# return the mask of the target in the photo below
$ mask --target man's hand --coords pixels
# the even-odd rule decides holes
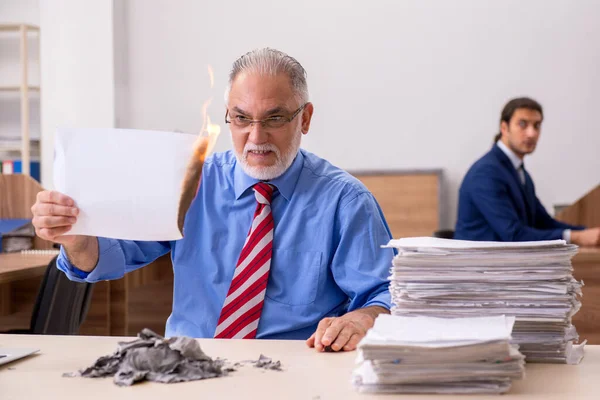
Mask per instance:
[[[36,202],[31,209],[33,216],[32,223],[35,228],[36,234],[42,239],[62,244],[71,244],[77,241],[77,237],[72,235],[62,236],[71,229],[73,224],[76,222],[79,211],[74,202],[70,197],[55,191],[40,191],[37,196]]]
[[[600,227],[592,228],[578,231],[576,230],[571,230],[571,242],[580,246],[600,246]]]
[[[340,317],[323,318],[320,322],[316,331],[306,342],[309,347],[313,347],[318,351],[323,352],[327,347],[334,351],[350,351],[355,350],[358,343],[364,337],[366,333],[373,325],[377,315],[384,313],[389,314],[389,310],[379,306],[371,306],[348,313]]]
[[[79,210],[76,206],[74,200],[64,194],[54,191],[40,191],[37,196],[36,202],[31,209],[33,216],[32,223],[35,228],[36,233],[40,238],[57,243],[62,244],[71,262],[78,268],[84,271],[91,272],[95,267],[98,260],[98,243],[95,237],[76,235],[64,235],[69,232],[76,221]]]

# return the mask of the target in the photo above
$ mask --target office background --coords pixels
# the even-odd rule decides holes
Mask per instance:
[[[305,137],[303,146],[347,170],[443,169],[441,227],[453,227],[456,216],[457,190],[469,165],[487,151],[497,130],[500,110],[509,98],[526,94],[540,101],[545,109],[545,120],[538,150],[525,162],[537,185],[538,196],[551,212],[554,204],[571,204],[600,182],[600,133],[597,122],[600,105],[600,45],[600,0],[481,1],[477,0],[272,1],[118,0],[0,0],[1,22],[26,22],[40,26],[41,92],[42,183],[52,187],[53,132],[57,125],[198,131],[202,125],[201,105],[207,98],[214,97],[208,114],[224,129],[216,150],[231,148],[227,129],[223,121],[223,94],[230,65],[238,56],[251,49],[264,46],[276,47],[299,59],[308,72],[309,86],[316,109],[310,134]],[[10,71],[8,45],[0,41],[0,71]],[[215,68],[215,86],[211,90],[206,65]],[[0,106],[0,130],[5,123],[8,107]]]

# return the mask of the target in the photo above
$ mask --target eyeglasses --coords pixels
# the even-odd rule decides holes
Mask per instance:
[[[225,116],[225,123],[230,124],[236,128],[246,128],[250,126],[255,123],[260,123],[263,128],[267,128],[274,129],[282,128],[285,124],[289,123],[305,108],[308,103],[305,103],[300,107],[289,117],[282,116],[278,115],[269,117],[261,120],[254,120],[242,115],[235,115],[230,118],[228,109]]]

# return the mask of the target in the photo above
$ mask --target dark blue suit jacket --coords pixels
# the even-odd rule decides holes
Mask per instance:
[[[547,212],[536,196],[533,181],[526,171],[526,185],[521,185],[517,172],[510,160],[496,144],[492,149],[474,164],[467,173],[460,187],[457,224],[456,223],[454,239],[486,241],[530,241],[562,239],[564,229],[576,230],[585,228],[581,226],[573,226],[555,220]]]

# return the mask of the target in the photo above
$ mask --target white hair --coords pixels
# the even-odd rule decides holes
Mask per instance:
[[[225,102],[228,103],[230,89],[232,84],[239,74],[243,72],[252,72],[260,74],[273,76],[284,73],[289,77],[294,93],[301,104],[308,102],[309,96],[306,76],[306,72],[300,63],[294,58],[279,50],[268,48],[262,48],[250,51],[236,60],[233,64],[229,77],[229,82],[225,94]]]

